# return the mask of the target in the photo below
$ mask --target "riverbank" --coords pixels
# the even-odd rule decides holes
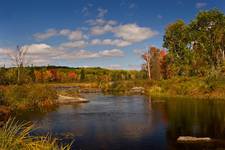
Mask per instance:
[[[103,91],[106,91],[114,93],[127,94],[132,94],[132,88],[137,87],[142,87],[145,89],[144,92],[145,95],[156,97],[166,97],[185,98],[206,99],[225,99],[225,80],[219,79],[214,80],[212,79],[204,78],[200,78],[194,77],[196,78],[178,77],[180,78],[176,78],[165,80],[154,80],[150,81],[146,80],[126,81],[120,81],[112,83],[107,90],[103,89]]]
[[[57,97],[57,93],[54,89],[47,85],[27,84],[23,84],[25,85],[15,85],[1,86],[0,89],[0,97],[1,105],[7,106],[11,108],[12,110],[15,109],[26,109],[36,107],[40,107],[54,105],[58,96]]]
[[[9,116],[12,112],[20,110],[33,109],[38,109],[54,107],[62,104],[75,103],[85,103],[89,101],[82,97],[80,93],[93,92],[99,92],[100,88],[96,88],[96,83],[52,83],[50,84],[32,84],[14,85],[0,86],[0,117],[0,121],[5,119],[3,118],[9,118],[7,117],[1,117],[2,116]]]
[[[225,99],[225,80],[221,79],[206,78],[194,77],[177,77],[172,79],[164,80],[129,80],[125,81],[103,82],[100,84],[96,82],[88,82],[66,83],[33,84],[17,85],[0,86],[0,104],[7,107],[11,110],[20,109],[28,109],[34,107],[43,107],[55,105],[57,104],[58,95],[60,95],[78,98],[78,101],[82,97],[80,93],[99,92],[109,93],[117,95],[126,95],[139,94],[156,97],[166,97],[183,98],[206,99]]]

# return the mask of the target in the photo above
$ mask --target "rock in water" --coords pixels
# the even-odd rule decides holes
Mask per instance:
[[[177,142],[182,143],[188,143],[203,142],[210,142],[212,139],[208,137],[199,137],[185,136],[181,136],[177,138]]]
[[[130,92],[133,93],[139,93],[144,94],[145,89],[143,88],[145,87],[132,87],[134,88],[130,89]]]
[[[58,100],[56,101],[60,104],[64,104],[75,103],[84,103],[89,102],[87,99],[79,97],[72,97],[60,95],[58,95]]]

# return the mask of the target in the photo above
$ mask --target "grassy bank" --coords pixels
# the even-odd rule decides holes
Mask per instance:
[[[40,107],[52,105],[54,104],[57,97],[57,95],[56,91],[49,86],[47,85],[28,84],[30,85],[25,84],[27,85],[17,85],[1,86],[0,89],[0,101],[1,105],[7,106],[11,108],[12,109],[25,109],[35,107]]]
[[[149,81],[145,80],[125,81],[119,81],[109,84],[107,88],[103,89],[103,91],[108,91],[114,93],[129,94],[132,88],[135,87],[144,87],[145,89],[145,93],[146,95],[150,95],[156,97],[170,97],[191,98],[212,99],[225,99],[225,80],[222,78],[215,78],[217,79],[210,77],[204,78],[200,78],[178,77],[180,78],[176,78],[165,80],[161,80],[157,81],[155,80]]]

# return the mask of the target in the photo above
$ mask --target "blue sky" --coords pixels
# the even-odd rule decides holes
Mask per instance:
[[[0,65],[6,64],[10,66],[12,64],[5,54],[13,54],[16,45],[20,45],[28,49],[29,53],[27,57],[28,63],[38,65],[46,65],[46,64],[71,66],[75,67],[80,66],[97,66],[118,69],[139,69],[142,62],[140,56],[140,52],[146,50],[151,44],[161,48],[163,36],[166,25],[179,19],[183,19],[187,23],[194,18],[197,12],[201,10],[207,10],[213,8],[218,8],[225,13],[225,0],[159,0],[155,1],[151,0],[0,0]]]

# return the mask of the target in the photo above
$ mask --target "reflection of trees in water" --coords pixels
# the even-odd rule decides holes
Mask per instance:
[[[179,99],[167,99],[163,102],[162,100],[154,99],[152,101],[152,110],[160,112],[161,118],[164,122],[167,127],[166,135],[169,149],[179,149],[182,147],[176,147],[178,146],[176,142],[177,137],[182,136],[180,135],[186,136],[209,137],[216,139],[225,139],[225,102],[218,100],[201,100]]]
[[[179,136],[181,135],[202,136],[207,136],[213,138],[225,138],[225,110],[224,108],[225,104],[223,101],[209,100],[182,100],[178,99],[180,100],[168,100],[166,104],[166,108],[168,116],[169,122],[167,133],[168,138],[171,139],[175,139]]]

